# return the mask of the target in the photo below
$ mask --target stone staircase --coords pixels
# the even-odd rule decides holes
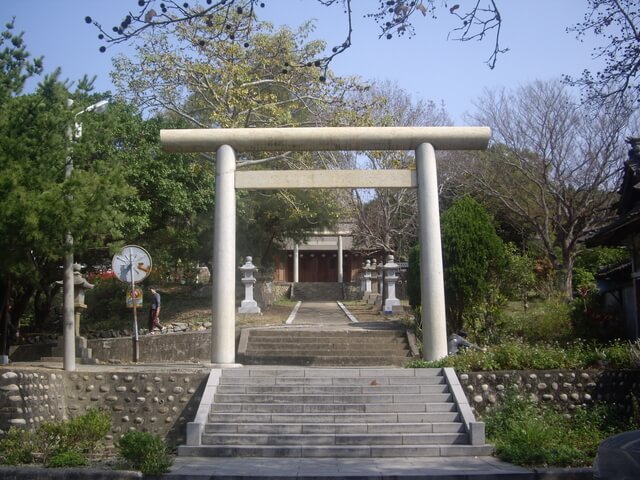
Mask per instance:
[[[211,372],[195,421],[187,424],[187,445],[180,446],[178,452],[180,456],[251,457],[321,457],[338,458],[476,456],[491,455],[493,447],[485,444],[483,423],[476,422],[454,371],[450,369],[340,368],[244,367],[235,369],[215,369]]]
[[[344,299],[343,287],[342,283],[332,282],[303,282],[292,284],[290,297],[294,300],[309,301],[329,300],[334,301]]]
[[[406,331],[402,329],[388,328],[347,327],[332,329],[325,327],[321,330],[309,327],[287,327],[272,328],[247,328],[242,330],[238,348],[237,361],[246,365],[285,365],[310,366],[402,366],[412,359],[412,355]]]

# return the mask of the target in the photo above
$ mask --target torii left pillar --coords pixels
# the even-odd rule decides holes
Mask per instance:
[[[214,240],[213,247],[213,267],[212,342],[211,362],[215,364],[235,364],[235,296],[236,218],[235,179],[236,157],[234,149],[228,145],[221,145],[217,150],[215,196]]]

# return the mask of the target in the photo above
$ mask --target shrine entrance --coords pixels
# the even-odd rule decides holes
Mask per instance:
[[[446,321],[436,161],[435,150],[479,150],[487,147],[491,132],[488,127],[320,127],[310,128],[187,129],[161,130],[160,138],[165,151],[177,153],[217,152],[213,258],[213,297],[211,359],[214,364],[235,364],[235,344],[236,212],[235,189],[384,188],[418,188],[418,195],[422,314],[424,358],[428,360],[436,360],[447,355]],[[372,150],[414,150],[416,157],[415,170],[346,170],[236,171],[236,152],[269,151],[336,151],[341,150],[361,151]]]

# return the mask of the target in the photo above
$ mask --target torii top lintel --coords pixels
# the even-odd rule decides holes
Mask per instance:
[[[265,151],[307,151],[366,150],[415,150],[420,144],[429,143],[437,150],[481,150],[487,148],[491,133],[490,127],[450,127],[316,127],[294,128],[243,128],[221,129],[165,129],[160,132],[161,143],[165,151],[178,153],[199,152],[213,152],[223,145],[228,145],[240,152]]]

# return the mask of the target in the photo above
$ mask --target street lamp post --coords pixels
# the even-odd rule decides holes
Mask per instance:
[[[73,266],[74,262],[73,247],[73,237],[71,232],[67,231],[65,237],[66,252],[64,257],[63,270],[63,338],[64,350],[63,363],[65,371],[76,371],[75,336],[74,301],[74,277]],[[75,114],[73,126],[69,124],[66,129],[67,151],[67,156],[65,166],[65,180],[71,177],[73,170],[73,159],[71,153],[71,147],[74,140],[78,140],[82,134],[82,124],[78,122],[78,117],[85,112],[92,112],[101,113],[105,111],[108,105],[108,100],[101,100]],[[67,99],[67,108],[73,107],[73,100]]]

